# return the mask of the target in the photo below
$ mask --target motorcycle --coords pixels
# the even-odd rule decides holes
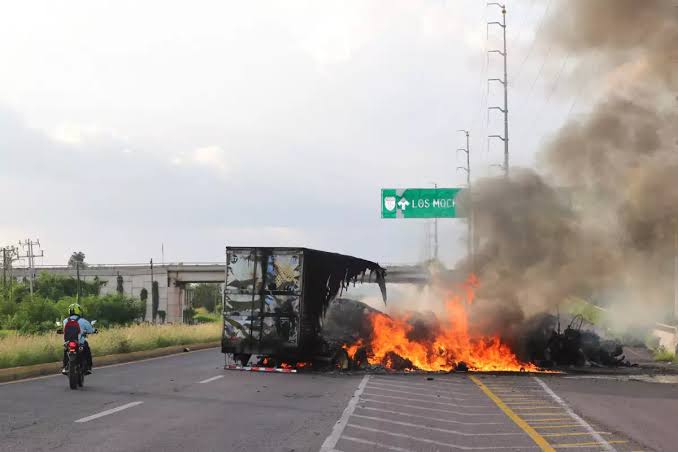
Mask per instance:
[[[85,372],[87,371],[87,364],[84,352],[84,346],[77,341],[70,340],[64,342],[64,348],[67,354],[68,360],[68,371],[66,375],[69,381],[69,386],[71,390],[75,390],[79,387],[83,387],[84,383]],[[57,330],[57,334],[63,334],[63,329]],[[87,333],[80,333],[83,337],[87,337]],[[97,323],[95,319],[91,323],[93,326]],[[94,334],[96,334],[96,328]]]

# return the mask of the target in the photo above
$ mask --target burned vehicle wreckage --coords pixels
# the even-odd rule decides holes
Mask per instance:
[[[326,341],[321,334],[323,319],[330,303],[348,287],[360,282],[373,281],[379,285],[384,302],[386,303],[385,270],[376,263],[349,256],[304,248],[227,247],[226,279],[224,293],[222,352],[226,354],[226,360],[246,365],[254,355],[264,360],[258,364],[272,367],[281,366],[306,366],[321,367],[332,364],[342,366],[346,359],[346,353],[336,342]]]
[[[468,332],[449,323],[432,312],[408,312],[403,315],[392,317],[361,302],[341,297],[346,289],[358,283],[377,283],[386,302],[385,269],[373,262],[349,256],[304,248],[228,247],[224,296],[222,350],[226,357],[226,368],[339,369],[387,368],[391,370],[452,371],[478,370],[489,371],[521,371],[536,372],[548,369],[588,366],[628,366],[621,343],[615,340],[604,340],[594,331],[583,328],[583,318],[576,315],[561,332],[559,316],[543,313],[524,323],[520,333],[510,338],[479,338],[467,337]],[[380,321],[395,330],[389,332],[380,331],[376,326]],[[416,356],[407,348],[408,344],[420,351],[425,349],[424,356]],[[400,342],[388,340],[398,337],[397,328],[401,328]]]

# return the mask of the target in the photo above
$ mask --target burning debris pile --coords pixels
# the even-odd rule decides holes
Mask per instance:
[[[364,368],[409,371],[448,372],[452,371],[531,372],[542,372],[566,366],[628,366],[621,343],[616,340],[603,340],[595,331],[583,329],[584,319],[576,315],[565,329],[561,331],[559,317],[543,313],[525,324],[525,329],[519,337],[512,338],[510,343],[496,334],[481,333],[469,320],[473,309],[478,280],[472,275],[457,293],[450,293],[445,304],[443,314],[412,311],[391,315],[376,310],[363,303],[346,299],[338,299],[330,305],[323,329],[323,336],[331,348],[343,348],[346,356],[345,368],[360,369]]]
[[[595,367],[606,366],[632,366],[624,355],[622,343],[616,339],[603,339],[594,331],[584,328],[584,320],[580,315],[574,316],[565,329],[561,331],[560,319],[553,315],[545,314],[534,319],[532,328],[528,329],[525,336],[525,346],[530,360],[541,367],[548,368],[556,366],[591,366]]]
[[[474,276],[463,285],[462,295],[450,294],[445,305],[445,316],[440,318],[432,313],[425,314],[409,312],[394,317],[374,310],[365,309],[354,316],[352,324],[355,332],[359,332],[361,337],[343,345],[349,357],[358,366],[366,364],[399,370],[447,371],[460,370],[491,371],[540,371],[535,365],[521,361],[497,335],[487,336],[475,332],[469,325],[468,310],[473,303],[477,282]]]

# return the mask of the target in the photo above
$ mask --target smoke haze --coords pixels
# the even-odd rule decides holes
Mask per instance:
[[[474,191],[476,230],[480,243],[475,268],[482,282],[472,316],[480,330],[498,331],[511,338],[528,318],[545,311],[554,311],[557,304],[573,294],[613,307],[620,322],[662,320],[671,312],[673,297],[673,258],[678,223],[678,142],[676,109],[678,22],[678,11],[669,0],[563,0],[541,39],[548,39],[559,51],[571,54],[581,63],[570,81],[573,97],[586,85],[596,85],[596,102],[589,115],[568,121],[539,153],[540,171],[512,169],[511,177],[479,180]]]

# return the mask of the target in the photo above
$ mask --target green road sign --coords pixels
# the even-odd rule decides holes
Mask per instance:
[[[462,188],[410,188],[408,189],[382,189],[381,196],[381,212],[382,218],[394,219],[397,218],[457,218],[457,214],[456,197]]]

